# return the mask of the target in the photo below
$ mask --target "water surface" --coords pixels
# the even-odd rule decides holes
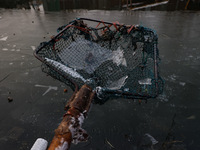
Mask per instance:
[[[51,36],[56,34],[56,29],[60,26],[67,23],[77,17],[84,17],[108,21],[112,22],[116,21],[127,24],[139,24],[153,29],[157,32],[159,39],[159,45],[161,61],[160,67],[161,75],[165,80],[165,88],[163,94],[158,97],[140,105],[137,101],[129,100],[120,98],[108,101],[103,105],[93,105],[88,117],[85,121],[83,127],[91,137],[88,142],[76,145],[72,145],[72,150],[94,150],[111,149],[110,143],[115,149],[132,150],[137,150],[149,148],[144,146],[146,144],[143,136],[147,133],[154,137],[158,142],[154,147],[154,149],[174,149],[180,148],[190,150],[200,150],[200,130],[199,126],[200,110],[200,45],[199,41],[200,37],[200,13],[187,11],[183,12],[149,11],[139,11],[135,12],[125,11],[77,10],[72,10],[60,12],[47,12],[28,10],[10,10],[0,9],[0,40],[0,59],[0,103],[1,107],[0,120],[0,141],[1,149],[7,150],[14,149],[26,150],[30,148],[38,137],[45,138],[50,142],[54,134],[54,130],[58,125],[64,112],[64,105],[73,93],[68,86],[68,93],[63,92],[65,85],[42,73],[40,66],[41,63],[32,55],[33,49],[43,41],[49,40]],[[51,90],[45,94],[48,86],[57,87],[57,90]],[[7,97],[12,97],[13,101],[9,103]],[[42,85],[47,87],[37,86]]]

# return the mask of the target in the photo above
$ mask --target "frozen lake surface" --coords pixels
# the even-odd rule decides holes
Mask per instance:
[[[46,75],[41,71],[40,67],[41,63],[33,56],[33,50],[38,46],[40,42],[49,40],[51,36],[56,34],[56,29],[61,26],[78,17],[84,17],[108,21],[112,22],[116,21],[127,24],[139,24],[156,30],[159,40],[160,57],[162,61],[160,65],[161,75],[165,81],[165,88],[163,94],[157,98],[149,100],[146,105],[145,101],[141,105],[136,101],[124,99],[117,99],[111,100],[102,105],[93,105],[88,117],[84,122],[83,127],[88,133],[90,137],[88,142],[76,145],[72,145],[72,150],[105,150],[114,148],[118,150],[147,150],[154,143],[154,150],[163,149],[170,150],[174,149],[187,150],[200,150],[200,41],[200,12],[193,12],[187,11],[183,12],[151,11],[140,11],[134,12],[126,11],[74,10],[59,12],[41,12],[30,10],[10,10],[0,9],[0,107],[0,143],[1,149],[6,150],[16,149],[23,150],[30,149],[33,144],[38,137],[44,138],[50,142],[54,134],[54,129],[56,129],[61,120],[62,115],[65,113],[64,108],[66,102],[73,93],[70,88]],[[8,102],[8,97],[14,98],[12,102]],[[69,89],[67,93],[62,92],[65,88]]]

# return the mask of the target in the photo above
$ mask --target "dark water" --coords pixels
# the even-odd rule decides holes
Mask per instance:
[[[71,146],[73,150],[100,150],[112,149],[109,143],[118,150],[142,150],[149,148],[143,137],[147,133],[154,137],[159,143],[153,146],[155,150],[160,150],[164,149],[173,150],[200,150],[200,108],[200,45],[199,41],[200,37],[200,12],[182,12],[150,11],[140,11],[134,12],[126,11],[72,10],[64,12],[49,12],[45,13],[41,11],[27,10],[8,10],[0,9],[0,104],[1,108],[0,119],[0,143],[1,149],[6,150],[16,149],[23,150],[30,149],[33,144],[38,137],[42,137],[50,142],[54,134],[54,130],[58,125],[64,112],[64,105],[73,93],[68,86],[68,93],[63,93],[64,85],[41,72],[40,67],[40,62],[34,58],[33,53],[34,46],[38,46],[40,42],[45,41],[50,39],[51,35],[55,35],[57,27],[67,23],[77,17],[85,17],[113,22],[116,21],[127,24],[139,24],[156,30],[159,38],[159,43],[160,55],[162,62],[160,65],[161,74],[165,81],[165,88],[164,93],[157,98],[149,100],[147,104],[143,102],[140,106],[137,101],[122,99],[117,99],[111,100],[103,105],[93,105],[88,117],[83,126],[90,136],[89,142]],[[43,96],[47,88],[35,86],[37,85],[53,86],[59,88],[56,90],[52,90]],[[13,97],[13,102],[8,103],[7,97]]]
[[[166,1],[166,0],[114,0],[64,0],[15,0],[0,0],[0,8],[20,8],[18,9],[26,8],[24,9],[36,8],[37,10],[37,5],[41,4],[42,3],[44,7],[45,11],[57,11],[71,9],[81,9],[98,10],[96,9],[103,10],[118,10],[127,9],[127,3],[128,5],[128,9],[130,9],[153,4]],[[153,10],[168,11],[183,10],[187,9],[188,10],[200,10],[200,0],[168,0],[168,3],[164,4],[162,4],[152,7],[146,7],[139,10]],[[132,7],[131,5],[132,2]]]

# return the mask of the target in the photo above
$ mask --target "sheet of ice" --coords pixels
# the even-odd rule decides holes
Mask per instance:
[[[150,78],[146,78],[141,80],[140,80],[137,82],[141,85],[151,85],[152,83],[151,84],[151,79]]]
[[[8,36],[1,38],[0,41],[6,41],[8,38]]]
[[[127,63],[125,58],[124,57],[124,51],[120,48],[122,47],[118,47],[117,50],[116,50],[112,52],[112,57],[113,63],[114,63],[118,66],[121,64],[125,66],[127,66]]]
[[[68,47],[62,50],[58,53],[58,55],[64,63],[68,65],[69,67],[74,68],[79,70],[83,70],[90,74],[92,74],[96,69],[98,67],[104,62],[112,57],[112,51],[103,47],[102,47],[96,43],[84,39],[78,38],[77,37],[76,41],[72,42]]]
[[[113,81],[107,88],[112,90],[116,90],[121,89],[121,86],[122,88],[125,84],[126,80],[128,77],[129,76],[125,76],[116,81]]]
[[[45,59],[48,63],[56,68],[57,68],[62,71],[71,76],[75,78],[79,78],[80,79],[84,82],[86,82],[86,79],[85,79],[77,72],[73,69],[66,66],[58,62],[48,58],[45,58]]]

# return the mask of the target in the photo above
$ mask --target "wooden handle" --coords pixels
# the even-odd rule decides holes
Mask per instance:
[[[88,136],[85,130],[81,128],[83,122],[89,109],[95,93],[92,90],[88,85],[83,85],[79,91],[72,96],[68,104],[67,105],[68,110],[64,116],[62,121],[58,127],[55,131],[55,134],[53,139],[48,149],[49,150],[68,150],[70,147],[71,142],[76,144],[81,141],[86,141],[88,137]]]

